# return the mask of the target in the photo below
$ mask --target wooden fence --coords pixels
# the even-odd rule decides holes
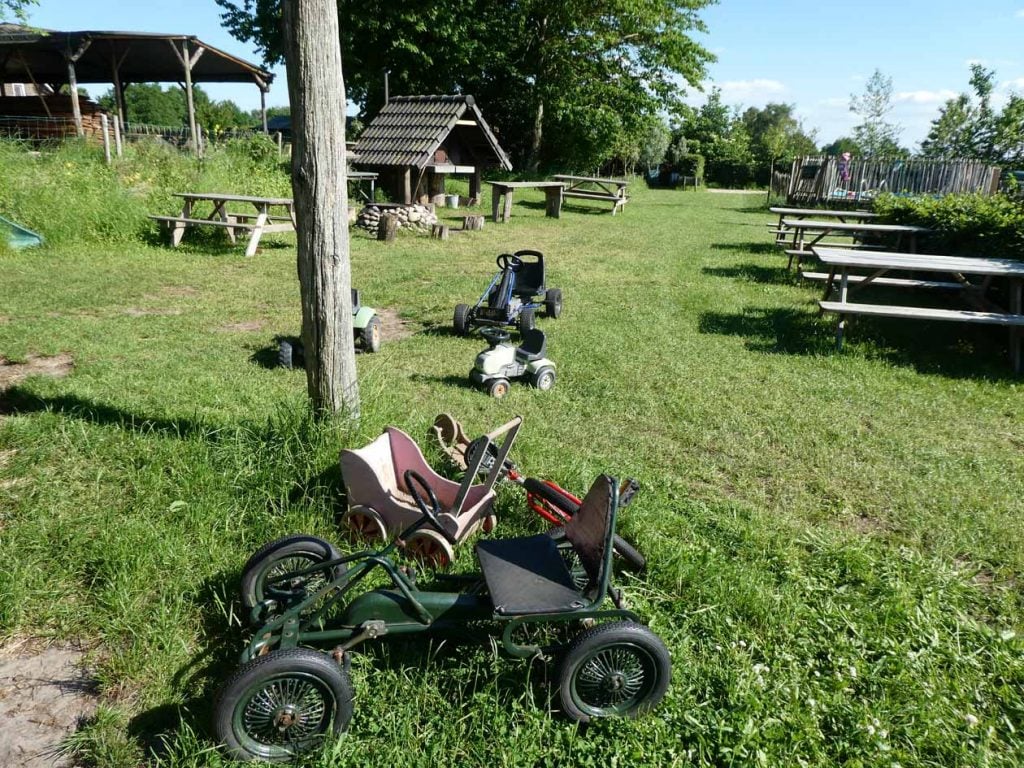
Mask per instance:
[[[903,196],[939,196],[956,193],[972,193],[993,194],[998,188],[1000,168],[977,161],[959,161],[912,159],[902,160],[870,160],[854,159],[849,161],[844,175],[841,158],[808,156],[793,161],[786,200],[789,204],[842,206],[867,202],[884,191]]]

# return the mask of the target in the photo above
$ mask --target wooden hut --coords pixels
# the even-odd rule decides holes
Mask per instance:
[[[397,96],[390,100],[359,137],[355,149],[359,169],[379,173],[380,184],[394,201],[406,204],[429,201],[438,195],[443,195],[445,179],[448,175],[468,176],[470,180],[469,198],[480,199],[482,171],[486,168],[512,169],[511,162],[483,117],[472,96],[466,95]]]

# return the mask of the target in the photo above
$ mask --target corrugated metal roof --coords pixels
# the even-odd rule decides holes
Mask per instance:
[[[361,166],[412,166],[421,169],[431,162],[433,154],[468,111],[477,123],[483,144],[493,157],[493,164],[511,171],[511,163],[478,109],[472,96],[464,95],[395,96],[382,109],[360,136],[355,149]]]

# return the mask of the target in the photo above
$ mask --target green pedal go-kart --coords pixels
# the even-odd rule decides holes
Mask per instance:
[[[374,353],[379,352],[382,339],[382,323],[374,308],[362,305],[359,289],[352,289],[351,296],[353,315],[353,330],[355,342],[361,345],[365,352]],[[304,349],[300,340],[294,337],[278,338],[278,364],[282,367],[289,369],[297,367],[304,367]]]
[[[486,642],[497,636],[504,651],[513,657],[557,659],[557,700],[564,715],[578,723],[606,717],[636,717],[661,702],[670,682],[671,662],[667,647],[626,605],[621,592],[612,586],[612,545],[620,490],[615,478],[599,475],[570,522],[550,533],[518,538],[480,541],[475,545],[480,573],[455,575],[435,574],[430,590],[419,588],[413,570],[397,566],[392,558],[403,542],[425,524],[448,536],[439,521],[440,505],[424,478],[408,469],[404,480],[423,516],[383,549],[341,556],[329,542],[309,536],[291,536],[268,544],[250,558],[242,574],[242,601],[256,629],[235,673],[221,688],[214,709],[215,733],[234,759],[288,761],[347,729],[353,712],[353,692],[348,670],[348,654],[361,643],[390,636],[453,634]],[[359,590],[364,578],[380,571],[391,581],[389,587]]]

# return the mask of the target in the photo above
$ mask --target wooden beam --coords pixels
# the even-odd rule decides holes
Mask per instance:
[[[261,109],[261,120],[263,133],[268,134],[267,108],[266,103],[266,97],[267,91],[264,85],[260,85]]]
[[[479,124],[474,120],[458,120],[456,123],[457,126],[476,126]]]

